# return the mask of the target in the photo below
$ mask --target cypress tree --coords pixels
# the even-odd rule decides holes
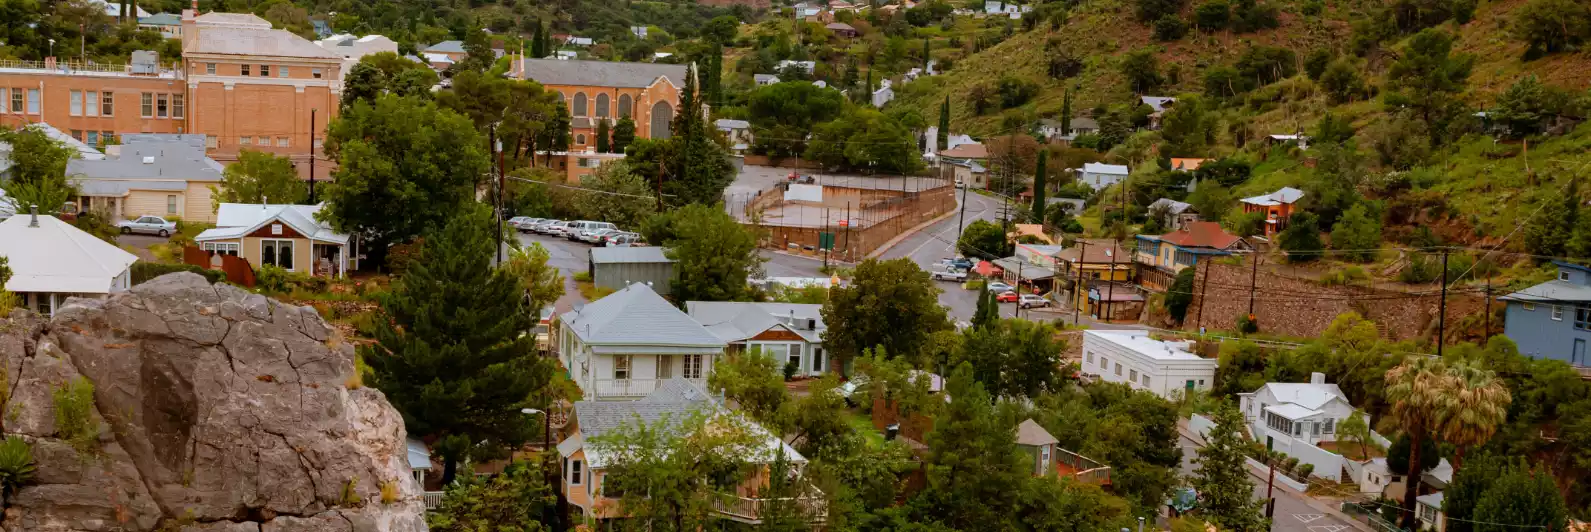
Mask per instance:
[[[612,153],[610,138],[610,129],[609,122],[605,119],[599,121],[596,131],[596,139],[595,146],[598,153]]]
[[[536,431],[519,410],[533,405],[526,399],[546,386],[553,369],[537,355],[532,337],[522,335],[534,325],[524,304],[519,280],[490,264],[494,246],[490,212],[481,207],[450,217],[446,226],[427,235],[416,260],[381,299],[381,318],[376,320],[375,343],[359,347],[360,356],[372,369],[372,384],[383,392],[402,415],[411,435],[435,437],[444,462],[443,483],[451,482],[458,463],[482,448],[509,449],[527,440]]]
[[[931,39],[925,38],[923,41],[922,55],[924,74],[926,75],[929,67],[929,63],[931,56]]]
[[[948,139],[948,132],[950,125],[950,99],[948,95],[944,99],[940,112],[937,135],[937,150],[941,151],[947,149]]]
[[[704,123],[702,95],[698,91],[695,64],[687,67],[684,89],[681,94],[679,114],[675,118],[668,152],[672,158],[671,169],[663,184],[664,193],[673,205],[696,203],[712,204],[720,200],[723,190],[733,181],[734,171],[728,160],[726,152],[711,138]]]
[[[1033,189],[1033,203],[1031,215],[1034,223],[1043,223],[1045,216],[1046,207],[1047,169],[1047,150],[1040,150],[1037,159]]]
[[[541,47],[541,34],[542,34],[540,21],[537,21],[530,38],[530,55],[534,58],[539,58],[543,57]]]
[[[1061,134],[1064,136],[1070,132],[1070,126],[1072,115],[1071,103],[1072,101],[1070,89],[1066,89],[1063,96],[1063,104],[1061,112],[1060,121]]]

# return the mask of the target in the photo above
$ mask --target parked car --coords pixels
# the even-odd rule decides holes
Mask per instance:
[[[580,241],[600,245],[607,234],[619,232],[616,228],[595,228],[591,229],[583,230],[577,237]]]
[[[958,257],[951,259],[947,259],[951,268],[959,269],[964,271],[969,270],[973,267],[974,263],[971,259],[964,257]]]
[[[576,222],[564,221],[559,221],[547,226],[546,235],[558,237],[566,237],[571,229],[571,224]]]
[[[541,220],[540,218],[526,217],[514,217],[508,220],[508,224],[512,227],[521,232],[528,232],[535,223]]]
[[[962,282],[966,280],[967,276],[966,270],[948,269],[945,270],[938,270],[931,272],[931,278],[936,280]]]
[[[1047,307],[1051,306],[1051,302],[1041,296],[1032,294],[1021,294],[1019,302],[1019,306],[1022,308]]]
[[[999,293],[1014,291],[1014,287],[1008,284],[998,281],[991,281],[986,284],[985,289]]]
[[[540,234],[548,234],[552,226],[562,221],[561,220],[551,219],[546,219],[537,223],[531,228],[532,232]]]
[[[1012,291],[1006,291],[998,294],[996,298],[997,302],[1003,303],[1010,302],[1018,302],[1020,298],[1016,292]]]
[[[177,224],[158,216],[142,216],[136,219],[119,222],[117,226],[121,234],[131,234],[135,233],[150,234],[166,237],[177,231]]]
[[[621,231],[604,235],[601,245],[612,247],[628,247],[642,243],[642,239],[638,233]]]

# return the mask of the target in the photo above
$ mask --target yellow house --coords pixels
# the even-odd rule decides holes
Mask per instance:
[[[560,487],[569,502],[589,525],[603,520],[625,517],[619,496],[605,493],[603,487],[610,468],[616,464],[620,454],[635,450],[615,449],[602,442],[602,437],[634,424],[678,423],[695,415],[705,416],[707,430],[745,430],[759,443],[749,449],[737,448],[755,467],[731,492],[720,493],[714,507],[714,515],[720,518],[753,525],[763,523],[762,511],[768,500],[766,493],[770,465],[782,452],[792,471],[798,474],[808,462],[798,451],[764,428],[753,423],[719,403],[715,397],[692,382],[682,379],[670,379],[646,396],[636,401],[583,401],[575,403],[569,435],[560,442],[557,449],[562,458]],[[808,520],[821,523],[826,517],[825,500],[821,492],[809,487],[805,494],[796,498],[796,503]]]
[[[1071,246],[1053,255],[1057,267],[1058,289],[1072,299],[1072,304],[1085,313],[1090,312],[1090,288],[1097,286],[1104,287],[1107,298],[1115,298],[1118,292],[1129,292],[1124,286],[1131,281],[1134,268],[1133,259],[1116,240],[1104,239],[1079,239]]]
[[[332,230],[328,225],[316,220],[315,214],[324,206],[221,203],[217,212],[217,227],[205,230],[193,239],[203,251],[240,256],[256,269],[269,264],[290,271],[326,276],[344,277],[349,269],[358,267],[350,237]]]
[[[66,173],[79,190],[77,201],[80,208],[101,213],[111,220],[131,219],[146,215],[194,222],[213,223],[217,220],[212,201],[212,187],[220,186],[224,166],[205,155],[205,136],[188,134],[123,134],[121,145],[108,146],[102,159],[73,159],[68,162]]]

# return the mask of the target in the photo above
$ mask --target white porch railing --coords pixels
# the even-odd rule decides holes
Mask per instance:
[[[671,379],[638,378],[634,379],[596,379],[593,393],[596,398],[632,398],[645,396],[653,392],[663,383]],[[695,384],[706,388],[706,379],[685,379]]]
[[[754,524],[760,524],[768,505],[794,503],[794,512],[812,522],[822,522],[826,520],[827,514],[826,499],[814,488],[815,494],[804,495],[799,497],[774,499],[770,498],[756,498],[727,495],[722,496],[715,501],[715,510],[724,516],[733,520]]]
[[[440,507],[444,498],[445,492],[441,491],[427,491],[423,493],[423,499],[425,507],[428,511],[434,510]]]

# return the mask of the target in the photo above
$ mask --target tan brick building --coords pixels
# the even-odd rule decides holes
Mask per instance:
[[[101,138],[128,133],[180,133],[186,129],[186,92],[182,75],[175,64],[155,65],[136,74],[131,65],[85,65],[48,59],[44,61],[0,61],[0,123],[11,130],[24,124],[43,122],[90,144],[99,144]],[[149,100],[151,108],[146,116],[141,108],[144,100]]]
[[[687,67],[683,65],[641,63],[521,58],[513,63],[510,74],[519,79],[530,79],[557,93],[560,100],[569,106],[571,119],[571,140],[569,152],[562,154],[565,160],[554,164],[556,168],[567,171],[570,181],[576,181],[604,162],[619,157],[594,155],[597,126],[602,121],[608,121],[611,128],[620,118],[629,117],[636,123],[636,138],[669,138],[671,123],[680,106],[680,96],[685,86]]]

